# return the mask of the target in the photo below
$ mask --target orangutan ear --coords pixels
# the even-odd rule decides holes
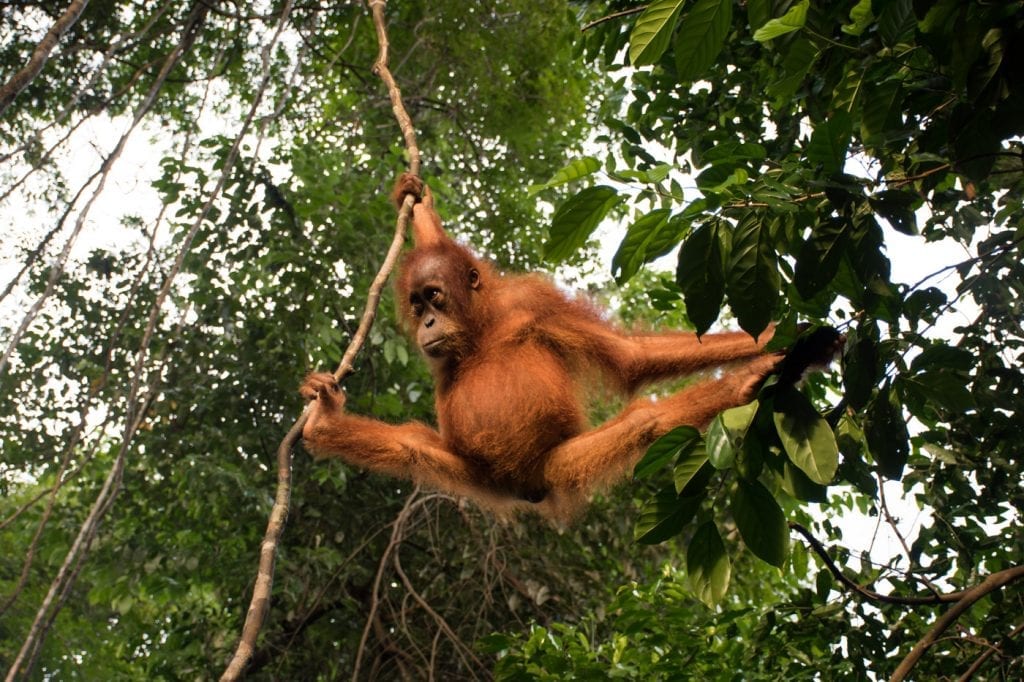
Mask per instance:
[[[480,277],[479,273],[477,269],[474,268],[469,271],[469,279],[470,287],[475,290],[479,287],[480,283]]]

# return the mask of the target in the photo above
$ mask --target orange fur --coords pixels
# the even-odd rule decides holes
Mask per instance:
[[[392,425],[345,413],[343,396],[330,374],[310,374],[301,390],[314,403],[303,434],[308,448],[317,456],[334,457],[384,474],[411,479],[470,498],[500,513],[530,508],[558,521],[573,517],[593,492],[623,479],[653,441],[682,423],[704,428],[719,411],[751,401],[765,378],[779,365],[782,356],[762,354],[771,329],[756,342],[743,332],[708,334],[699,339],[691,333],[628,334],[606,322],[589,304],[566,296],[549,282],[535,275],[502,275],[445,235],[431,201],[424,200],[414,206],[415,249],[404,259],[396,287],[407,329],[427,356],[436,382],[437,431],[419,423]],[[587,379],[596,373],[617,391],[628,394],[649,383],[728,364],[738,364],[720,378],[705,381],[661,400],[636,399],[620,415],[589,431],[582,401]],[[425,190],[419,180],[407,174],[400,179],[394,196],[397,204],[409,193],[419,196]]]

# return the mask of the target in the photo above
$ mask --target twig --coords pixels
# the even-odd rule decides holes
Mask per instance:
[[[797,522],[790,522],[789,527],[802,535],[814,551],[824,562],[829,570],[838,581],[848,589],[872,601],[884,603],[907,605],[933,605],[943,603],[958,602],[969,593],[964,591],[928,596],[899,596],[882,594],[859,585],[846,576],[829,555],[825,546],[806,528]]]
[[[646,10],[648,6],[644,5],[645,6],[636,7],[610,14],[592,21],[586,24],[581,28],[581,32],[584,32],[600,24],[625,16],[640,13]]]
[[[28,63],[8,80],[0,89],[0,115],[2,115],[18,95],[38,76],[48,59],[51,52],[64,34],[78,19],[90,0],[73,0],[67,9],[47,32],[34,51]]]
[[[943,632],[977,601],[1011,583],[1024,577],[1024,566],[1018,566],[991,574],[979,584],[963,593],[961,598],[945,613],[938,618],[931,629],[912,649],[889,678],[890,682],[900,682],[904,680],[922,656]]]
[[[221,682],[227,682],[239,679],[252,657],[258,636],[270,607],[276,551],[286,523],[290,501],[291,479],[291,452],[300,437],[307,418],[308,407],[291,428],[278,448],[278,478],[277,493],[261,548],[257,578],[239,643],[233,656],[221,678]],[[403,245],[414,199],[411,195],[407,195],[397,217],[393,239],[383,262],[368,291],[367,301],[359,326],[333,375],[339,382],[353,372],[353,360],[364,344],[375,318],[384,287],[397,261]],[[403,135],[409,158],[410,173],[419,174],[420,155],[412,122],[402,103],[400,92],[387,66],[388,44],[384,16],[384,0],[369,0],[379,44],[379,52],[373,69],[386,84],[394,113]],[[358,655],[355,670],[360,666]],[[368,632],[363,632],[364,643]]]
[[[419,494],[418,485],[409,495],[404,506],[395,519],[389,543],[382,553],[371,591],[369,613],[361,637],[354,662],[352,679],[357,680],[370,630],[375,620],[379,606],[379,596],[385,568],[392,551],[400,543],[404,527],[416,499]]]
[[[1003,655],[1003,649],[1009,642],[1012,639],[1024,631],[1024,624],[1020,624],[1002,639],[999,646],[991,647],[985,650],[971,665],[958,680],[958,682],[968,682],[988,659],[995,654]]]

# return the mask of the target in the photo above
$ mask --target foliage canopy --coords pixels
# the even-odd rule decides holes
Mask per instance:
[[[443,496],[296,455],[292,509],[278,564],[273,607],[250,672],[254,678],[301,679],[358,677],[741,679],[886,677],[956,599],[925,603],[1017,568],[1023,555],[1021,470],[1024,164],[1024,3],[950,0],[655,0],[651,3],[514,0],[389,3],[392,64],[420,135],[427,176],[449,225],[504,267],[554,266],[618,308],[624,322],[707,330],[725,320],[757,336],[775,319],[780,345],[796,339],[799,323],[837,325],[847,336],[839,371],[812,378],[799,390],[768,386],[755,404],[721,414],[705,435],[682,427],[655,445],[636,469],[636,481],[561,534],[530,519],[503,525]],[[11,667],[27,640],[35,675],[64,679],[168,679],[217,677],[238,638],[271,499],[274,447],[301,406],[295,388],[303,372],[336,364],[391,230],[386,191],[403,163],[386,93],[368,71],[378,48],[365,8],[356,3],[91,1],[0,119],[0,198],[6,219],[0,261],[0,661]],[[1022,588],[1012,581],[973,604],[912,669],[919,679],[967,673],[994,680],[1022,675]],[[391,420],[431,419],[430,379],[384,308],[358,372],[346,383],[351,409]],[[0,7],[0,81],[20,70],[71,3],[25,1]],[[850,531],[853,516],[876,520],[894,541],[892,551]],[[608,267],[595,264],[614,222],[626,225]]]

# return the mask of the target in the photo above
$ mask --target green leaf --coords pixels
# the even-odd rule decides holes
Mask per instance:
[[[731,186],[745,184],[749,178],[749,174],[746,169],[741,167],[731,168],[725,165],[714,165],[701,172],[696,179],[697,186],[706,194],[713,194],[721,192]]]
[[[802,244],[797,259],[794,277],[794,282],[801,297],[811,299],[831,282],[837,273],[842,256],[849,243],[850,221],[844,217],[831,217],[814,227],[808,239]]]
[[[653,443],[648,449],[645,455],[635,467],[633,474],[635,478],[648,478],[659,470],[669,461],[686,452],[692,451],[702,441],[699,431],[693,427],[684,425],[673,429]]]
[[[891,47],[897,44],[900,38],[914,30],[917,24],[913,6],[913,0],[889,0],[881,11],[878,22],[878,31],[884,45]]]
[[[665,254],[676,245],[688,222],[678,219],[669,219],[670,209],[657,209],[639,218],[630,226],[612,261],[612,271],[617,283],[622,284],[628,280],[645,264]]]
[[[545,245],[545,259],[556,262],[564,260],[584,246],[591,233],[612,208],[622,200],[614,188],[601,185],[582,190],[560,206],[553,217],[549,239]]]
[[[699,165],[712,165],[720,163],[732,164],[742,161],[763,161],[767,156],[767,150],[762,144],[748,142],[744,143],[730,140],[716,145],[700,155]]]
[[[748,24],[755,31],[768,22],[771,17],[771,10],[772,4],[771,0],[749,0],[746,4],[747,8]]]
[[[852,409],[859,410],[865,406],[878,379],[879,369],[879,362],[877,340],[878,329],[873,326],[858,328],[855,333],[851,333],[843,364],[843,377],[846,399]]]
[[[809,6],[809,0],[802,0],[790,8],[783,16],[770,20],[756,30],[753,37],[756,41],[764,43],[778,37],[800,29],[805,25]]]
[[[644,544],[657,544],[677,535],[695,515],[705,495],[701,494],[683,497],[677,494],[672,485],[663,489],[642,509],[634,531],[634,540]]]
[[[812,163],[821,165],[823,171],[828,175],[839,173],[843,168],[852,133],[852,120],[848,113],[842,110],[833,111],[827,120],[816,125],[807,147],[807,156]]]
[[[827,488],[810,480],[800,469],[787,459],[783,464],[783,471],[780,481],[782,488],[795,499],[814,502],[827,502]]]
[[[531,185],[528,189],[528,193],[532,195],[542,190],[575,181],[594,173],[601,168],[601,164],[597,159],[588,156],[572,160],[567,166],[557,171],[546,183]]]
[[[750,213],[741,221],[734,234],[726,284],[730,307],[735,314],[741,328],[756,337],[765,329],[773,317],[781,283],[771,231],[760,214]]]
[[[629,60],[633,67],[655,64],[667,48],[670,43],[678,13],[685,0],[656,0],[647,6],[636,22],[629,38]]]
[[[750,404],[726,410],[715,417],[709,426],[706,439],[706,453],[709,461],[716,468],[721,470],[730,468],[733,464],[736,455],[742,446],[744,439],[757,411],[759,403],[755,400]]]
[[[713,468],[708,463],[707,455],[702,442],[691,453],[677,464],[673,471],[673,480],[675,489],[680,494],[691,495],[699,493],[702,488],[706,486],[713,473]]]
[[[855,36],[860,36],[874,20],[874,15],[872,11],[872,0],[860,0],[851,10],[849,15],[851,23],[842,26],[841,29],[844,33]]]
[[[914,193],[897,190],[884,190],[868,198],[873,210],[887,220],[894,229],[904,234],[913,236],[918,234],[915,211],[915,207],[921,203],[920,198]]]
[[[732,0],[698,0],[682,19],[675,41],[675,54],[678,79],[683,82],[694,80],[703,74],[714,62],[721,50],[732,23]]]
[[[709,607],[714,607],[723,599],[728,589],[731,569],[729,558],[714,521],[708,521],[698,527],[687,549],[686,561],[689,584],[697,597]]]
[[[903,105],[902,86],[898,81],[887,81],[876,84],[872,89],[870,96],[862,97],[863,105],[860,124],[861,136],[866,146],[873,147],[885,145],[890,139],[896,139],[903,134],[902,109]]]
[[[725,286],[723,238],[720,234],[720,223],[716,218],[702,225],[685,240],[680,250],[676,275],[676,280],[683,292],[687,314],[696,329],[698,335],[705,333],[718,317],[724,296]]]
[[[773,418],[785,451],[790,460],[813,481],[821,485],[828,485],[834,477],[838,466],[838,448],[832,430],[806,397],[793,386],[779,386],[775,396]]]
[[[732,511],[736,524],[747,547],[757,556],[769,564],[781,568],[784,564],[788,555],[789,539],[788,527],[783,512],[769,491],[760,483],[739,479],[732,500]]]
[[[876,395],[868,406],[864,421],[864,432],[869,449],[881,473],[888,478],[898,480],[901,476],[909,455],[909,436],[903,412],[890,385],[886,384]]]
[[[955,414],[961,414],[976,407],[974,399],[969,389],[969,378],[959,373],[940,369],[922,373],[904,380],[912,384],[930,401]]]

